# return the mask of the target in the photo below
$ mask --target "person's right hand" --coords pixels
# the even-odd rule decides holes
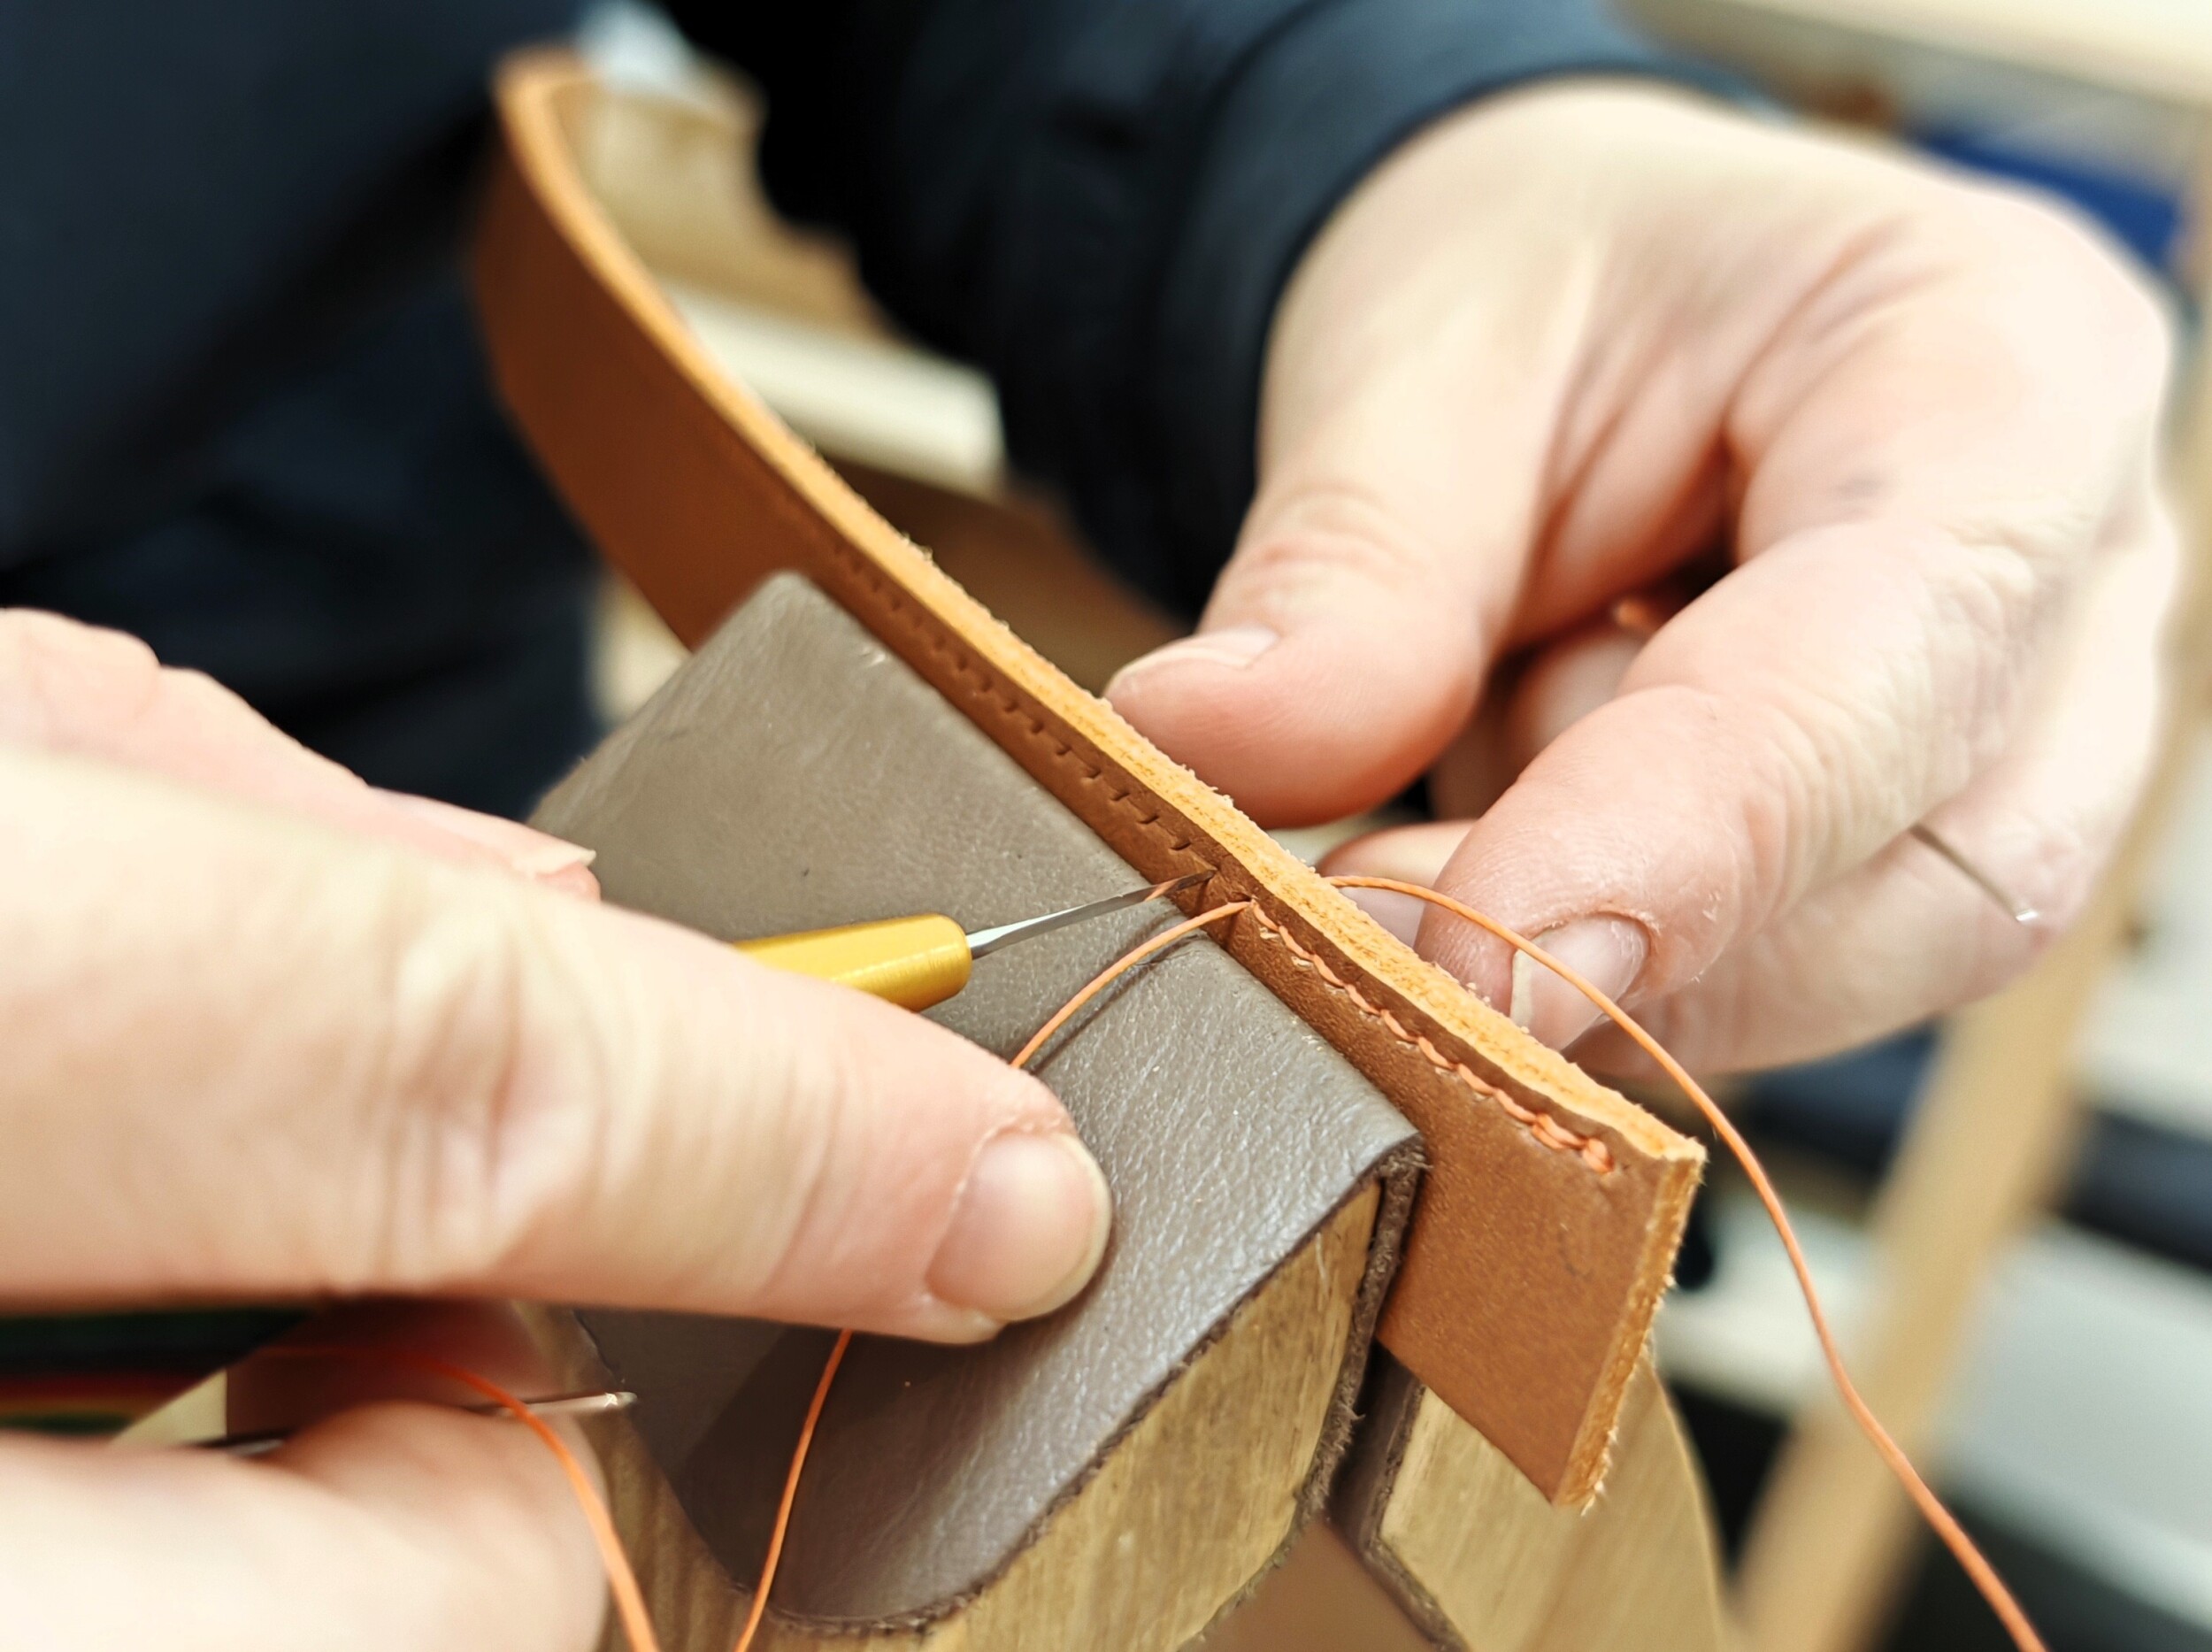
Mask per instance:
[[[2009,980],[2084,908],[2154,761],[2180,543],[2160,475],[2170,330],[2154,288],[2069,211],[1855,137],[1762,119],[1654,84],[1567,77],[1500,91],[1413,134],[1340,204],[1302,255],[1273,318],[1262,388],[1257,492],[1197,634],[1125,667],[1108,695],[1136,726],[1266,826],[1311,825],[1369,811],[1425,773],[1440,819],[1376,833],[1338,849],[1323,870],[1427,884],[1531,936],[1626,1006],[1680,1060],[1709,1074],[1807,1061],[1927,1019]],[[1576,990],[1450,914],[1386,894],[1363,898],[1432,962],[1586,1066],[1643,1072],[1642,1053]],[[1912,834],[1930,828],[2043,918],[2023,925]]]
[[[698,934],[593,903],[582,852],[518,826],[378,792],[288,740],[205,678],[159,669],[141,644],[39,614],[0,612],[0,1287],[7,1311],[266,1296],[514,1296],[763,1316],[958,1341],[1064,1303],[1089,1278],[1105,1243],[1107,1190],[1060,1105],[1041,1084],[940,1027],[852,992],[770,971]],[[597,1565],[571,1496],[542,1447],[521,1429],[427,1406],[381,1404],[333,1417],[260,1461],[0,1439],[0,1620],[42,1648],[351,1647],[580,1648],[592,1643],[603,1600]]]

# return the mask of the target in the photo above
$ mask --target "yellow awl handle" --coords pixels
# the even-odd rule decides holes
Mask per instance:
[[[926,915],[856,923],[841,926],[733,943],[737,949],[772,967],[842,984],[912,1010],[925,1010],[955,995],[968,983],[972,961],[1020,940],[1168,895],[1204,881],[1212,873],[1202,872],[1043,916],[970,934],[949,916]]]
[[[838,982],[912,1010],[925,1010],[957,994],[969,980],[972,957],[965,931],[949,917],[925,915],[846,926],[736,943],[737,949],[775,968]]]

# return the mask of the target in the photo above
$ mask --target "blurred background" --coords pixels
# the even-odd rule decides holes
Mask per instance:
[[[1868,1395],[1958,1505],[2058,1648],[2212,1652],[2212,741],[2197,670],[2141,829],[2088,921],[2022,986],[1944,1026],[1737,1087],[1736,1104],[1791,1201]],[[695,58],[657,12],[624,0],[591,13],[585,46],[618,94],[582,141],[594,186],[710,348],[1013,627],[1091,688],[1176,627],[1087,561],[1047,501],[1025,496],[1006,476],[995,398],[982,376],[902,343],[861,291],[843,249],[779,223],[751,173],[759,104],[742,82]],[[1748,77],[1779,104],[1889,134],[1961,166],[2028,181],[2092,212],[2170,286],[2193,336],[2205,280],[2206,110],[2212,105],[2212,7],[2200,0],[1634,0],[1638,25]],[[1738,1177],[1716,1165],[1659,1330],[1659,1356],[1702,1452],[1755,1652],[2001,1647],[2001,1631],[1903,1510],[1870,1453],[1838,1418],[1780,1249]],[[636,597],[611,584],[596,635],[596,696],[610,718],[636,707],[681,656]],[[2201,523],[2212,479],[2192,365],[2177,398],[2175,474],[2182,504]],[[1354,827],[1292,838],[1316,854]],[[2203,659],[2201,623],[2184,653]]]

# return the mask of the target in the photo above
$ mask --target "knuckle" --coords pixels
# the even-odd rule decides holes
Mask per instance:
[[[1386,614],[1402,646],[1387,657],[1370,658],[1370,666],[1400,665],[1408,675],[1403,686],[1434,702],[1464,709],[1479,682],[1482,638],[1502,626],[1502,593],[1486,588],[1479,572],[1486,560],[1469,547],[1442,545],[1419,532],[1382,491],[1348,480],[1302,487],[1295,496],[1256,505],[1247,520],[1251,524],[1217,582],[1212,606],[1264,619],[1289,631],[1305,625],[1376,624]]]
[[[1973,185],[1989,227],[2015,251],[2085,265],[2096,261],[2101,248],[2087,221],[2062,199],[2022,187],[1994,181],[1984,181]]]
[[[2010,266],[2024,272],[2060,271],[2071,279],[2119,277],[2121,266],[2093,223],[2064,200],[2025,186],[1992,179],[1954,182],[1946,199],[1936,204],[1985,256],[2001,257]]]
[[[756,1072],[757,1118],[767,1126],[759,1162],[774,1169],[756,1180],[746,1239],[758,1290],[765,1300],[775,1301],[793,1295],[794,1276],[818,1248],[810,1241],[818,1235],[826,1243],[852,1227],[854,1178],[849,1173],[862,1146],[854,1133],[868,1111],[858,1103],[871,1081],[859,1052],[847,1041],[768,1040],[777,1055],[765,1072]]]
[[[1993,759],[2008,739],[2044,636],[2064,595],[2064,581],[2056,576],[2055,554],[2014,534],[1978,543],[1962,543],[1923,575],[1924,649],[1908,666],[1916,685],[1909,696],[1917,726],[1948,734],[1928,745],[1929,776],[1918,789],[1921,796],[1947,795]]]
[[[1323,596],[1338,589],[1346,576],[1388,588],[1407,588],[1424,581],[1440,560],[1378,491],[1349,480],[1302,488],[1294,498],[1254,514],[1265,526],[1241,544],[1224,577],[1264,581],[1270,588],[1296,596],[1305,587],[1319,585]]]
[[[349,1266],[359,1283],[426,1288],[495,1272],[544,1219],[559,1187],[572,1185],[572,1130],[578,1086],[547,1083],[544,1069],[525,1061],[526,949],[520,929],[500,902],[454,898],[419,868],[400,867],[381,892],[371,1032],[354,1095],[373,1203]]]
[[[136,638],[39,611],[0,611],[0,731],[25,740],[50,740],[83,718],[88,708],[140,708],[157,689],[162,670],[151,649]]]
[[[257,717],[240,695],[204,671],[195,668],[163,667],[158,670],[158,689],[188,710],[206,717],[244,715]]]
[[[107,664],[134,664],[150,670],[157,665],[153,651],[145,642],[126,633],[96,626],[55,613],[34,609],[0,610],[0,646],[37,654],[50,665],[85,659]]]
[[[723,1246],[722,1265],[740,1269],[749,1296],[766,1311],[820,1313],[832,1305],[861,1315],[884,1310],[916,1288],[979,1147],[999,1129],[1064,1117],[1040,1085],[999,1063],[970,1052],[937,1029],[881,1005],[794,982],[795,995],[746,1006],[748,1057],[736,1105],[721,1110],[734,1133],[731,1160],[745,1167],[745,1197]]]
[[[2170,308],[2139,267],[2097,223],[2068,202],[2017,187],[1992,183],[1975,186],[1978,201],[1978,223],[1989,245],[1989,254],[2023,280],[2041,282],[2078,316],[2093,317],[2100,324],[2099,338],[2111,367],[2163,367],[2173,349],[2176,330]]]
[[[2078,376],[2083,358],[2093,359],[2098,382],[2147,411],[2162,400],[2175,349],[2176,324],[2171,306],[2146,271],[2094,220],[2070,203],[2026,186],[1998,181],[1919,174],[1905,200],[1901,242],[1913,250],[1908,263],[1926,279],[1959,286],[1970,301],[1967,315],[1974,323],[2006,330],[2037,359],[2077,363],[2066,370]],[[1992,294],[2006,300],[1992,307]]]

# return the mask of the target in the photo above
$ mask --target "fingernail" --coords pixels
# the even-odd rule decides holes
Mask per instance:
[[[415,795],[381,790],[377,794],[392,806],[435,826],[447,834],[498,856],[520,875],[548,880],[590,866],[596,851],[557,838],[525,825]]]
[[[596,850],[548,837],[544,841],[509,854],[510,861],[517,872],[531,877],[548,878],[563,872],[589,867],[596,859]]]
[[[1114,688],[1135,675],[1163,665],[1202,664],[1240,669],[1248,666],[1281,640],[1279,634],[1271,628],[1257,625],[1239,625],[1185,638],[1162,647],[1123,667],[1108,685],[1108,696],[1111,696]]]
[[[987,1142],[970,1172],[949,1228],[926,1275],[929,1290],[941,1301],[1004,1322],[1035,1317],[1064,1305],[1087,1283],[1103,1253],[1110,1225],[1110,1195],[1096,1161],[1072,1133],[1043,1134],[1008,1132]]]
[[[1536,945],[1579,974],[1601,992],[1617,1001],[1629,988],[1645,963],[1647,948],[1645,932],[1636,924],[1613,917],[1592,917],[1570,922],[1534,937]],[[1525,954],[1515,954],[1509,1012],[1512,1020],[1552,1049],[1565,1049],[1603,1015],[1578,989]]]

